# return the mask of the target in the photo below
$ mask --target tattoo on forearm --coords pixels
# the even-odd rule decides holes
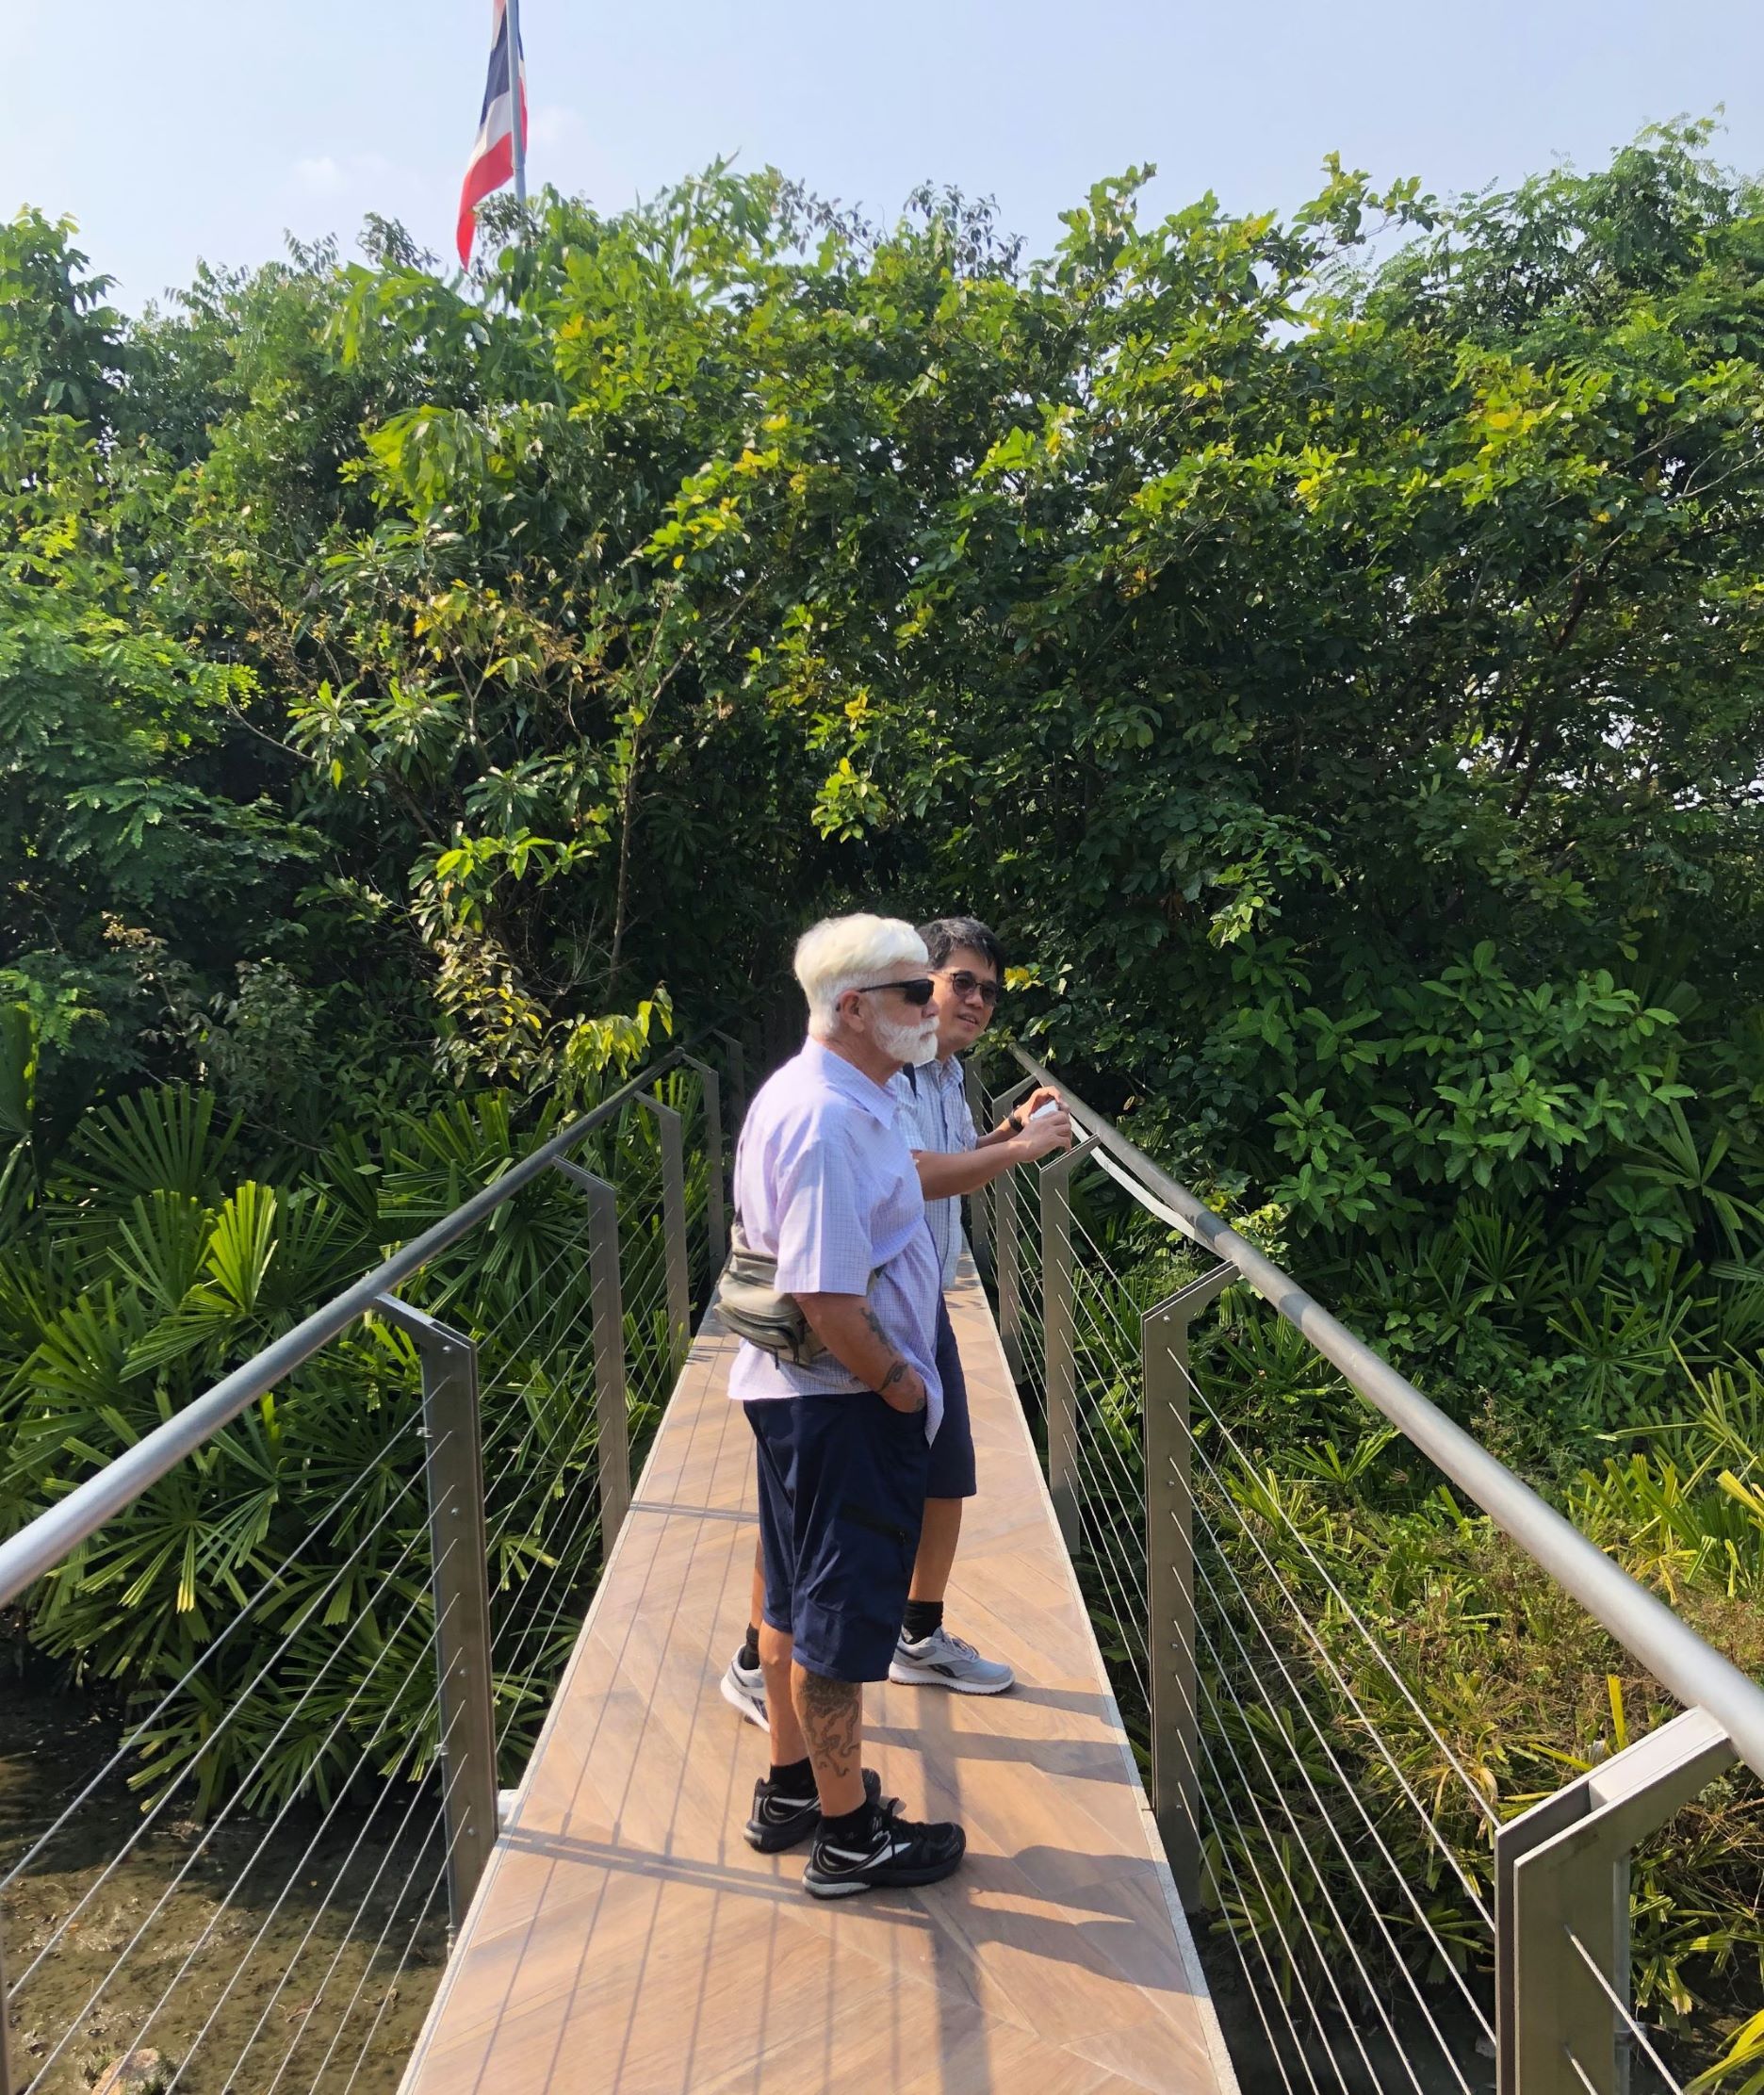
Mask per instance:
[[[878,1393],[886,1392],[911,1376],[913,1371],[909,1364],[892,1349],[892,1344],[874,1309],[866,1305],[863,1314],[868,1327],[879,1342],[890,1349],[890,1362],[877,1385]]]
[[[861,1684],[836,1680],[799,1670],[795,1676],[796,1710],[817,1774],[842,1780],[858,1773],[860,1759],[862,1708]]]

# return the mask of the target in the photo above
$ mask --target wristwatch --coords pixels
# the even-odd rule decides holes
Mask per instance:
[[[1006,1124],[1014,1135],[1022,1132],[1022,1123],[1019,1118],[1020,1108],[1014,1107],[1007,1117]]]

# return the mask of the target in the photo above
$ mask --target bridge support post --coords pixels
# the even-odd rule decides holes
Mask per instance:
[[[1021,1238],[1017,1187],[1012,1174],[1007,1172],[992,1183],[992,1252],[993,1279],[997,1296],[999,1334],[1005,1360],[1014,1380],[1021,1385],[1024,1367],[1021,1331]],[[991,1098],[992,1112],[1005,1113],[1033,1088],[1034,1079],[1025,1078]]]
[[[1554,2095],[1570,2087],[1595,2095],[1627,2095],[1635,2035],[1630,2008],[1629,1857],[1636,1844],[1655,1832],[1738,1759],[1724,1728],[1707,1710],[1691,1708],[1495,1831],[1497,2095]]]
[[[1141,1319],[1144,1481],[1148,1580],[1147,1598],[1153,1809],[1182,1903],[1191,1912],[1200,1906],[1200,1857],[1198,1697],[1188,1338],[1191,1325],[1234,1276],[1234,1269],[1221,1264],[1146,1311]]]
[[[601,1515],[603,1559],[610,1551],[629,1508],[631,1491],[628,1419],[629,1413],[616,1191],[610,1182],[567,1160],[559,1160],[557,1170],[586,1195],[589,1218],[589,1252],[596,1426],[596,1467]]]
[[[441,1761],[450,1929],[457,1934],[498,1835],[498,1785],[487,1563],[476,1347],[468,1337],[386,1293],[374,1301],[378,1313],[414,1340],[421,1366],[437,1661]]]
[[[707,1196],[707,1219],[710,1269],[706,1282],[707,1295],[727,1254],[724,1172],[724,1156],[720,1078],[712,1065],[693,1056],[682,1056],[683,1064],[699,1072],[702,1087]]]
[[[662,1154],[662,1198],[666,1297],[672,1374],[677,1377],[683,1367],[691,1337],[690,1281],[685,1210],[682,1121],[679,1113],[655,1097],[641,1092],[632,1103],[652,1114],[657,1122]]]
[[[1075,1554],[1082,1541],[1078,1465],[1078,1430],[1074,1333],[1074,1285],[1070,1184],[1074,1170],[1096,1145],[1088,1138],[1045,1163],[1040,1171],[1045,1389],[1047,1400],[1047,1456],[1049,1491],[1067,1550]]]

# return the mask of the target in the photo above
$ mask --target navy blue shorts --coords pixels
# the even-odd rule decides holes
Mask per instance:
[[[757,1441],[760,1514],[768,1624],[793,1636],[795,1661],[820,1677],[857,1682],[883,1679],[894,1654],[920,1536],[929,1458],[923,1416],[899,1413],[873,1392],[750,1401],[743,1405]]]
[[[941,1382],[944,1409],[938,1432],[931,1445],[925,1496],[934,1498],[964,1498],[976,1495],[976,1467],[966,1383],[956,1337],[945,1302],[939,1299],[935,1362]]]

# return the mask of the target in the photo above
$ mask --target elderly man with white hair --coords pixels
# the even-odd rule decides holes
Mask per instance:
[[[892,1076],[937,1055],[937,1007],[925,944],[905,921],[858,914],[818,923],[798,942],[793,964],[810,1010],[807,1042],[756,1094],[746,1116],[735,1161],[735,1207],[747,1246],[776,1262],[776,1291],[792,1299],[824,1353],[805,1367],[743,1339],[729,1382],[756,1436],[766,1603],[760,1643],[773,1757],[744,1831],[753,1846],[773,1853],[814,1837],[804,1889],[821,1899],[940,1879],[958,1867],[966,1843],[959,1825],[908,1823],[860,1762],[864,1681],[885,1679],[893,1660],[923,1512],[930,1448],[942,1410],[935,1359],[941,1277],[912,1154],[898,1128]]]

